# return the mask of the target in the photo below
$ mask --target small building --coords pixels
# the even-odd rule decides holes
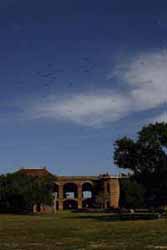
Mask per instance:
[[[120,189],[120,185],[119,181],[120,177],[107,174],[96,176],[60,176],[54,175],[47,170],[47,168],[24,168],[19,170],[28,175],[35,176],[43,176],[50,175],[54,176],[55,180],[53,192],[54,198],[54,202],[53,207],[43,206],[41,204],[37,204],[34,208],[34,212],[47,212],[51,211],[60,210],[83,208],[119,208]]]

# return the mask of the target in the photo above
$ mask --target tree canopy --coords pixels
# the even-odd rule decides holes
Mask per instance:
[[[149,206],[158,206],[163,204],[167,204],[167,123],[157,123],[155,124],[150,124],[142,128],[138,133],[136,140],[126,137],[124,137],[116,141],[115,144],[114,159],[115,163],[118,167],[130,170],[131,174],[131,179],[135,179],[145,190],[145,204]]]
[[[29,176],[21,172],[17,172],[12,174],[2,175],[0,177],[0,212],[31,212],[34,204],[38,204],[51,205],[53,201],[53,197],[52,193],[53,187],[53,177],[48,175],[49,176]]]

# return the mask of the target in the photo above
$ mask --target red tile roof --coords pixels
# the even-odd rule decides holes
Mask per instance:
[[[52,174],[45,168],[23,168],[20,170],[19,171],[27,175],[32,176],[40,176],[38,177],[50,175]]]

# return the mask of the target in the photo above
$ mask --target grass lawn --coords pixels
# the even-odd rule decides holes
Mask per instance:
[[[96,214],[78,214],[67,212],[69,213],[59,213],[53,216],[48,216],[44,215],[38,216],[24,216],[4,215],[0,215],[0,250],[76,250],[107,250],[111,249],[118,250],[129,249],[127,250],[158,249],[167,249],[167,220],[164,219],[147,221],[120,221],[115,222],[108,219],[108,215]]]

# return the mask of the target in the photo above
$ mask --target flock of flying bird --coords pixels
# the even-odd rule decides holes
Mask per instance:
[[[56,70],[56,65],[53,63],[47,63],[45,72],[41,70],[41,71],[34,72],[34,74],[39,80],[40,78],[40,84],[45,88],[45,92],[53,87],[57,83],[58,83],[59,78],[61,75],[66,73],[64,69],[62,68],[57,68]],[[84,74],[89,76],[93,73],[95,68],[96,68],[96,64],[92,62],[92,60],[87,56],[86,56],[82,58],[81,59],[78,65],[79,65],[79,72],[84,73]],[[17,24],[13,23],[13,29],[18,31],[19,32],[24,32],[24,25],[22,24]],[[74,83],[71,79],[66,85],[67,88],[72,88]],[[18,80],[17,84],[20,88],[20,86],[24,86],[24,81],[20,80]],[[161,25],[161,23],[160,19],[157,18],[156,20],[156,24],[159,25]],[[141,61],[141,65],[145,63]],[[111,77],[109,80],[110,80],[113,78]],[[45,97],[46,97],[46,95],[42,96]]]
[[[36,79],[39,84],[38,86],[39,94],[41,90],[43,99],[44,98],[47,97],[48,93],[48,91],[54,90],[54,87],[59,84],[60,84],[61,80],[60,81],[62,74],[68,74],[65,69],[57,67],[56,63],[47,63],[45,67],[44,68],[45,70],[41,69],[43,70],[34,71],[33,75],[32,75],[34,79]],[[79,72],[89,76],[89,74],[93,73],[94,70],[96,65],[93,63],[89,57],[84,57],[80,59],[80,64],[78,64],[79,68]],[[17,87],[22,88],[26,87],[26,84],[24,80],[22,79],[18,79],[16,82]],[[74,83],[72,80],[71,80],[64,84],[66,89],[73,87]],[[46,91],[42,91],[43,87],[45,90]]]
[[[63,68],[59,68],[55,69],[55,65],[53,63],[49,63],[48,62],[47,67],[48,70],[44,72],[40,71],[35,72],[36,75],[40,78],[40,82],[43,82],[43,86],[47,89],[49,89],[59,78],[61,74],[65,74],[66,73],[64,69]],[[84,73],[85,74],[89,74],[93,73],[93,71],[96,65],[92,63],[91,62],[89,58],[90,57],[83,57],[82,60],[80,67],[80,72]],[[73,82],[72,80],[68,82],[66,86],[67,88],[71,88],[73,86]]]

